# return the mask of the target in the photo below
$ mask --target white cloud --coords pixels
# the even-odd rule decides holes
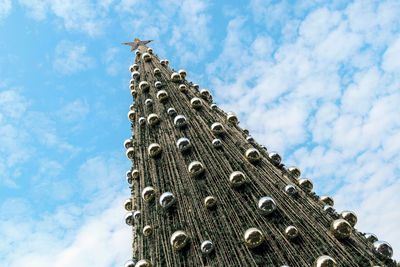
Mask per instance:
[[[355,1],[337,9],[333,7],[315,7],[300,21],[302,10],[295,14],[289,21],[298,32],[281,27],[281,36],[272,38],[265,34],[271,31],[271,25],[283,25],[288,19],[288,9],[297,10],[297,6],[291,7],[282,2],[277,4],[267,4],[262,1],[252,1],[254,19],[258,22],[267,21],[263,33],[247,40],[241,37],[246,35],[246,22],[251,18],[234,17],[228,25],[223,51],[215,61],[207,67],[216,99],[224,109],[237,112],[243,126],[251,130],[252,135],[271,150],[276,150],[282,154],[286,165],[298,165],[305,176],[314,180],[316,193],[321,194],[334,193],[337,210],[352,209],[359,215],[359,230],[375,232],[381,240],[386,240],[394,246],[395,258],[400,259],[400,233],[395,225],[400,219],[400,211],[394,207],[399,201],[396,194],[400,189],[399,183],[400,169],[398,165],[399,157],[396,152],[400,146],[400,119],[399,115],[400,99],[400,66],[396,60],[400,55],[398,32],[400,24],[396,15],[400,12],[399,2],[387,0],[378,3]],[[266,43],[260,43],[259,38],[265,39]],[[382,61],[382,70],[378,65]]]
[[[58,206],[54,212],[48,214],[44,213],[34,216],[31,203],[21,199],[10,199],[0,206],[0,213],[5,216],[0,217],[0,250],[2,254],[0,259],[3,265],[12,267],[23,266],[46,266],[63,267],[71,266],[84,267],[88,266],[111,267],[122,264],[129,259],[131,252],[130,246],[132,229],[124,223],[123,199],[129,196],[130,192],[127,186],[124,190],[119,189],[123,183],[121,179],[121,183],[116,183],[112,186],[102,187],[93,194],[88,194],[87,202],[81,202],[79,206],[68,204]],[[116,177],[120,177],[123,172],[121,165],[113,163],[111,159],[97,157],[82,165],[83,169],[92,168],[95,172],[85,172],[85,179],[95,184],[103,180],[109,180]],[[107,165],[103,163],[112,163]]]
[[[62,40],[57,44],[55,53],[55,57],[54,61],[53,66],[58,72],[65,74],[71,74],[91,68],[94,64],[94,59],[87,55],[87,50],[86,46],[66,40]]]
[[[61,120],[68,122],[75,122],[79,120],[84,120],[84,119],[89,112],[90,108],[86,100],[78,99],[77,99],[73,101],[62,106],[62,107],[57,113]]]
[[[0,0],[0,20],[1,20],[8,16],[11,11],[12,5],[10,0]]]

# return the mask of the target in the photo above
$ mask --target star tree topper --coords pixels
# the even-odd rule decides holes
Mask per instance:
[[[130,50],[131,52],[136,49],[141,45],[145,45],[152,41],[153,40],[149,40],[143,41],[139,40],[136,36],[133,42],[128,42],[122,43],[120,44],[127,45],[131,46],[131,50]]]

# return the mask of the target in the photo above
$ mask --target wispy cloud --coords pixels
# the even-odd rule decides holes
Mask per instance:
[[[1,20],[8,16],[11,11],[12,6],[11,4],[11,0],[0,0],[0,23],[1,21]]]
[[[336,191],[335,197],[337,209],[354,209],[359,216],[359,230],[376,232],[380,239],[387,240],[394,246],[396,259],[400,257],[400,232],[391,231],[400,219],[400,212],[395,212],[393,206],[400,201],[394,192],[400,191],[400,168],[396,163],[400,158],[394,151],[400,146],[400,119],[398,115],[400,103],[400,66],[396,60],[400,52],[398,37],[399,22],[396,15],[400,10],[398,1],[382,1],[377,4],[356,1],[341,8],[318,6],[308,10],[302,19],[301,11],[287,22],[296,28],[288,32],[284,25],[289,11],[296,9],[282,3],[274,5],[260,1],[252,1],[255,21],[269,21],[264,27],[263,35],[255,35],[248,39],[243,39],[250,17],[234,17],[229,23],[222,53],[208,68],[217,101],[226,109],[238,112],[243,126],[252,130],[253,136],[270,149],[280,151],[287,165],[298,165],[304,174],[315,181],[315,191],[320,194],[328,194]],[[278,32],[269,25],[281,25]]]
[[[54,61],[53,66],[55,70],[63,74],[71,74],[91,68],[94,64],[94,59],[87,55],[87,49],[85,45],[80,44],[66,40],[62,40],[57,44],[55,52],[55,57]]]

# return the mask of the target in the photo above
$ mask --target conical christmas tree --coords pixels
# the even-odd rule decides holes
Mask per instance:
[[[132,77],[130,87],[133,100],[128,116],[132,124],[132,137],[124,142],[127,157],[132,160],[132,168],[127,173],[127,180],[131,187],[133,196],[124,203],[128,212],[125,222],[133,227],[133,258],[125,265],[138,267],[151,266],[379,266],[397,266],[391,258],[393,250],[388,243],[380,241],[372,234],[363,234],[354,229],[357,219],[356,215],[351,211],[336,212],[333,207],[333,199],[328,196],[318,196],[312,192],[313,184],[308,178],[301,178],[300,170],[295,167],[285,168],[278,153],[268,153],[266,148],[254,141],[248,131],[238,126],[238,117],[233,113],[226,113],[213,104],[210,92],[186,80],[186,70],[175,71],[168,66],[168,60],[160,60],[144,42],[137,40],[130,44],[133,49],[137,48],[135,62],[130,68]]]

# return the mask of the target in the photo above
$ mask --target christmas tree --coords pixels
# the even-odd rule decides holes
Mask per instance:
[[[146,44],[151,41],[134,41],[126,44],[136,51],[135,63],[129,67],[131,73],[130,88],[133,101],[128,114],[132,129],[132,136],[124,142],[127,157],[132,161],[132,168],[126,173],[127,181],[131,187],[132,196],[124,202],[127,213],[125,222],[133,228],[132,259],[126,263],[126,267],[174,266],[397,266],[391,258],[393,252],[391,246],[370,233],[361,233],[354,228],[357,222],[357,216],[351,211],[338,212],[333,208],[334,202],[330,196],[318,196],[312,191],[313,185],[310,179],[302,178],[300,170],[294,166],[287,168],[282,164],[280,155],[259,144],[249,135],[249,131],[240,127],[238,118],[234,112],[226,113],[213,103],[210,91],[186,80],[186,70],[176,71],[170,68],[168,60],[160,59]]]

